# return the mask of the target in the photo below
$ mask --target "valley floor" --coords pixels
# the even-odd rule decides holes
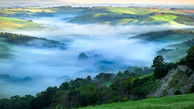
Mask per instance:
[[[92,106],[81,108],[79,109],[194,109],[194,94],[187,94],[183,95],[179,95],[166,97],[156,98],[150,98],[142,100],[136,101],[123,102],[117,103],[108,104],[96,106]]]

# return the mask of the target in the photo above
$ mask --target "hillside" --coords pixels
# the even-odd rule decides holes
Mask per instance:
[[[64,17],[64,20],[67,20],[68,22],[82,24],[88,24],[95,23],[99,24],[118,25],[170,25],[168,24],[176,25],[183,25],[181,24],[188,25],[194,25],[194,18],[193,13],[188,13],[186,12],[190,10],[179,10],[168,8],[156,8],[152,7],[148,8],[138,7],[56,7],[52,8],[26,8],[6,9],[0,9],[0,16],[5,17],[9,17],[23,19],[28,19],[42,17],[49,17],[67,15],[72,15],[75,17],[69,18]]]
[[[34,37],[26,35],[21,35],[9,33],[4,33],[0,32],[0,59],[2,59],[11,58],[9,57],[13,54],[11,53],[18,51],[14,49],[16,45],[17,46],[29,47],[42,48],[53,48],[64,49],[66,48],[65,44],[61,43],[57,41],[51,40],[45,39],[47,38],[42,38]]]
[[[192,28],[188,29],[184,29],[180,30],[181,29],[176,30],[172,30],[160,31],[146,33],[142,34],[132,37],[131,38],[137,39],[141,39],[145,41],[161,43],[159,44],[165,44],[165,45],[162,49],[157,51],[157,54],[160,55],[164,56],[166,60],[174,62],[176,62],[178,61],[185,56],[186,56],[186,52],[190,47],[194,45],[194,29]]]
[[[97,23],[115,25],[132,25],[130,24],[136,25],[134,24],[143,25],[164,25],[171,24],[175,25],[180,24],[193,25],[193,15],[190,15],[186,13],[174,10],[168,9],[151,8],[133,7],[95,7],[91,8],[88,8],[86,12],[85,13],[75,17],[76,18],[71,19],[70,22],[77,23],[87,24],[92,23]]]
[[[92,106],[80,108],[78,109],[193,109],[194,107],[194,94],[188,94],[184,95],[179,95],[166,97],[156,98],[150,98],[142,100],[136,101],[123,102],[108,104],[96,106]]]
[[[27,46],[45,48],[43,47],[48,48],[65,48],[65,45],[57,41],[51,40],[45,39],[47,38],[42,38],[34,37],[26,35],[21,35],[9,33],[4,33],[0,32],[0,42],[3,42],[16,45],[20,45]]]
[[[0,15],[0,29],[1,31],[6,30],[17,30],[21,29],[26,30],[34,29],[37,30],[42,28],[44,27],[40,24],[35,23],[31,21],[18,19],[16,18],[2,17]]]

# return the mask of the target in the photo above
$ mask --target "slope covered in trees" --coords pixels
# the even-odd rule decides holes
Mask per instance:
[[[5,33],[1,32],[0,35],[0,41],[2,42],[6,42],[10,44],[18,45],[22,45],[34,47],[40,47],[55,48],[65,48],[65,45],[57,41],[51,40],[49,40],[45,38],[39,38],[26,35],[21,35],[9,33]]]

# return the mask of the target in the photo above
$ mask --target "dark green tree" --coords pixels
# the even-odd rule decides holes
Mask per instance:
[[[70,87],[68,82],[65,82],[61,84],[59,88],[63,90],[68,90],[69,88]]]
[[[155,78],[160,79],[164,77],[168,72],[167,65],[164,60],[163,56],[158,56],[154,58],[152,67],[154,68],[154,77],[157,77]]]
[[[186,62],[184,62],[187,66],[193,70],[194,70],[194,46],[192,47],[188,50],[187,55],[184,60]]]

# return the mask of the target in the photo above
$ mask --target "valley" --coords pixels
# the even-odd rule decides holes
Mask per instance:
[[[150,7],[106,7],[102,6],[96,7],[76,7],[65,6],[61,7],[54,7],[42,8],[38,7],[30,8],[14,8],[0,9],[0,46],[1,44],[0,53],[0,84],[6,84],[1,86],[0,97],[9,97],[15,95],[22,95],[30,94],[34,95],[38,92],[44,90],[49,86],[59,86],[62,82],[67,81],[81,77],[86,77],[89,75],[93,77],[102,72],[107,72],[116,73],[119,71],[123,71],[129,68],[130,70],[136,67],[150,67],[155,56],[162,54],[167,62],[177,62],[186,55],[188,49],[194,45],[194,30],[193,26],[194,16],[192,12],[187,9],[162,8]],[[4,37],[5,32],[11,36],[9,37]],[[9,90],[14,87],[15,90]],[[22,88],[23,92],[19,92]]]

